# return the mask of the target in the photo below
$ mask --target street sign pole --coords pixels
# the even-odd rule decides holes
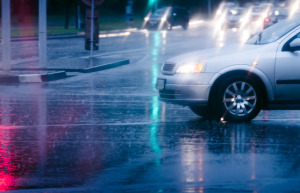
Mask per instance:
[[[39,0],[39,58],[40,66],[42,67],[46,67],[47,65],[47,0]]]
[[[10,4],[10,0],[4,0],[0,1],[2,2],[2,58],[3,70],[6,71],[10,71],[11,69],[11,27]]]
[[[95,19],[94,14],[94,0],[91,0],[91,15],[90,17],[91,21],[91,25],[90,40],[90,58],[94,57],[93,56],[93,52],[94,40],[94,23]]]
[[[81,17],[80,4],[77,5],[77,11],[76,9],[77,13],[77,22],[76,20],[77,24],[77,29],[81,29],[81,22],[82,24]]]
[[[209,20],[211,17],[212,8],[211,5],[211,0],[208,0],[208,14]]]

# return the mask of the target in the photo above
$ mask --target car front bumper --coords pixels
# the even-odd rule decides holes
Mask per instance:
[[[170,103],[178,104],[182,105],[186,105],[186,106],[194,104],[201,105],[206,105],[208,102],[210,90],[212,85],[209,84],[210,80],[214,75],[214,73],[199,73],[197,74],[182,74],[166,75],[160,74],[157,79],[156,87],[159,91],[160,100]]]
[[[240,26],[240,22],[238,21],[234,21],[230,22],[226,22],[225,25],[227,28],[239,28]]]

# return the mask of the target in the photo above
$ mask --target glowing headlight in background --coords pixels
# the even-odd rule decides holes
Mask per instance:
[[[186,64],[181,66],[177,69],[177,71],[175,72],[180,73],[197,73],[201,72],[203,68],[203,64]]]
[[[162,17],[161,20],[163,22],[165,22],[167,18],[166,17]]]
[[[145,17],[144,19],[145,21],[149,21],[149,17]]]
[[[238,12],[235,10],[230,10],[230,11],[232,15],[236,15]]]

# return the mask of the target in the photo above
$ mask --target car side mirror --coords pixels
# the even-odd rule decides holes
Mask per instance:
[[[289,44],[290,48],[300,48],[300,38],[297,38],[295,39]]]

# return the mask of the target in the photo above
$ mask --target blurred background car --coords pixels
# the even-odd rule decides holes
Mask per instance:
[[[228,13],[228,10],[233,9],[238,6],[237,5],[235,2],[221,2],[219,5],[213,20],[212,23],[215,29],[215,31],[218,31],[222,29]]]
[[[227,13],[225,12],[229,10],[227,9],[231,9],[237,7],[237,4],[234,2],[230,2],[226,1],[228,2],[221,2],[218,7],[215,17],[215,19],[219,19],[220,16],[224,14],[222,13]]]
[[[271,26],[272,25],[280,21],[288,18],[289,16],[289,11],[287,9],[283,8],[276,8],[272,10],[271,10],[268,16],[268,17],[265,18],[264,21],[263,27],[264,29]]]
[[[176,6],[172,7],[165,7],[157,9],[157,10],[145,17],[145,28],[148,29],[159,29],[157,30],[166,29],[172,29],[172,27],[176,26],[180,26],[184,29],[188,29],[189,19],[189,13],[187,9],[182,7]]]
[[[251,20],[250,19],[251,34],[255,34],[263,30],[264,19],[268,16],[268,14],[272,8],[272,4],[268,3],[263,3],[256,5],[252,7]]]
[[[222,27],[223,29],[234,28],[239,28],[241,23],[241,19],[243,16],[245,12],[245,9],[241,7],[235,7],[237,8],[232,8],[228,10],[226,15],[224,23],[223,22]]]

